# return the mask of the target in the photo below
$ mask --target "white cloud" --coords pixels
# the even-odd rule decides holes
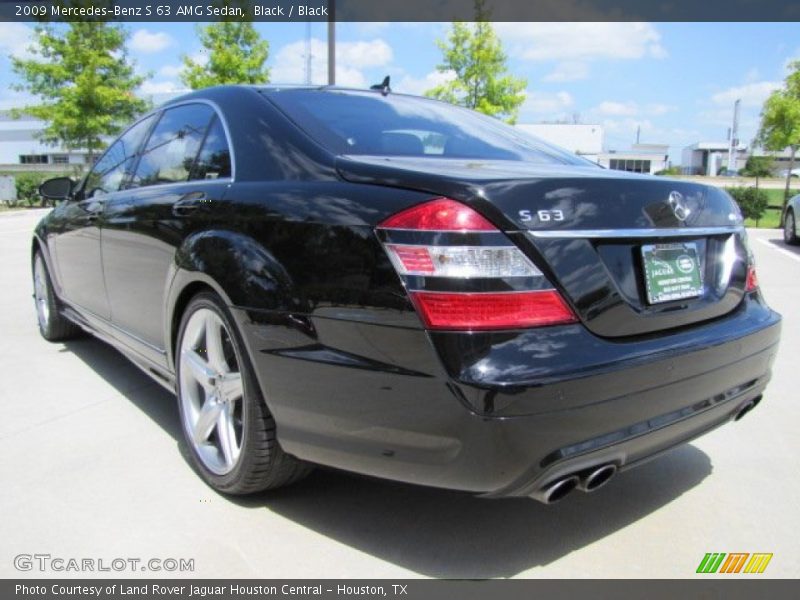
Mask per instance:
[[[437,71],[433,71],[420,78],[415,78],[407,75],[403,77],[396,83],[392,83],[392,89],[397,92],[418,95],[422,95],[426,91],[455,78],[455,73],[451,71],[443,72]]]
[[[602,59],[621,59],[664,58],[668,54],[661,42],[661,35],[651,23],[621,22],[544,22],[530,23],[496,23],[496,30],[506,44],[510,54],[519,59],[534,61],[558,60],[563,61],[588,61]]]
[[[148,95],[174,93],[188,91],[186,87],[179,83],[174,81],[160,81],[162,82],[145,81],[139,88],[142,94]]]
[[[390,63],[393,57],[391,46],[381,39],[375,39],[371,41],[347,42],[337,43],[336,70],[336,85],[354,87],[368,87],[368,83],[362,69],[384,66]],[[305,40],[300,40],[283,46],[276,54],[275,62],[272,67],[271,80],[277,83],[301,83],[305,81],[306,49]],[[311,82],[319,84],[327,82],[327,42],[316,38],[311,38]]]
[[[548,92],[528,92],[525,100],[520,109],[521,121],[525,120],[542,119],[551,120],[562,119],[566,116],[566,111],[574,105],[574,99],[567,91],[561,91],[552,93]]]
[[[598,105],[589,110],[589,114],[601,117],[631,117],[638,116],[655,117],[664,115],[677,109],[674,106],[665,104],[653,103],[642,106],[633,101],[620,102],[618,101],[603,101]]]
[[[585,79],[588,75],[589,70],[588,66],[585,62],[577,61],[562,61],[557,64],[554,70],[544,77],[542,81],[549,82],[567,82]]]
[[[718,106],[731,107],[737,99],[742,99],[742,107],[761,108],[764,102],[771,93],[782,86],[782,83],[777,81],[761,81],[759,82],[753,82],[738,86],[731,87],[712,95],[711,99],[712,103]]]
[[[169,64],[161,67],[158,71],[158,75],[165,78],[174,78],[179,76],[183,68],[182,65],[173,64]]]
[[[164,32],[154,32],[144,28],[142,29],[137,29],[133,34],[130,40],[130,48],[134,51],[141,53],[157,53],[164,50],[173,44],[175,40],[168,34]]]
[[[5,56],[10,55],[16,58],[29,58],[31,55],[29,48],[34,42],[35,38],[34,29],[21,23],[7,22],[0,22],[0,55]]]
[[[677,107],[671,105],[655,103],[653,104],[648,104],[645,109],[646,113],[653,116],[660,116],[668,113],[677,110]]]
[[[203,66],[207,64],[209,59],[207,51],[205,49],[201,49],[189,55],[188,58],[194,63],[198,65]]]
[[[393,53],[391,48],[383,39],[375,39],[371,41],[347,42],[338,43],[336,47],[336,57],[337,63],[341,62],[349,67],[358,68],[364,68],[380,66],[388,64],[393,59]]]
[[[613,116],[631,116],[635,115],[639,112],[639,108],[635,102],[626,102],[604,101],[592,110],[600,115]]]

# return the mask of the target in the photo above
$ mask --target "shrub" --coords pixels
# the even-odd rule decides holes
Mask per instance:
[[[51,174],[30,172],[32,173],[22,173],[15,175],[15,182],[17,197],[17,204],[26,204],[32,207],[35,203],[40,202],[45,205],[38,193],[38,187],[42,182],[51,177]]]
[[[768,156],[750,156],[747,160],[745,167],[740,172],[743,176],[750,177],[768,177],[772,176],[774,167],[774,162],[772,158]]]
[[[682,173],[681,167],[677,166],[672,166],[665,169],[656,172],[655,175],[664,176],[670,176],[681,175]]]
[[[765,191],[752,187],[733,187],[725,190],[731,195],[738,205],[744,217],[757,221],[762,218],[768,206],[768,196]]]

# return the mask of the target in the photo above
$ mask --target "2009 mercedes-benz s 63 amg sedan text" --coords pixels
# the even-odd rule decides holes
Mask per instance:
[[[288,484],[319,464],[392,479],[497,497],[528,496],[550,503],[577,489],[590,492],[623,470],[745,413],[761,400],[778,346],[781,318],[762,299],[740,213],[726,192],[697,184],[609,171],[531,138],[491,118],[431,100],[391,93],[330,88],[218,87],[180,97],[144,116],[115,141],[79,185],[63,178],[44,182],[41,194],[61,201],[37,226],[31,249],[36,306],[41,333],[49,340],[65,339],[82,328],[113,344],[151,376],[177,393],[184,435],[199,473],[216,489],[237,495]]]

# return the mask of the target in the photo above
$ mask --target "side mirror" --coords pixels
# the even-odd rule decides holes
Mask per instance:
[[[72,193],[75,184],[72,179],[65,177],[57,177],[45,181],[39,186],[38,191],[39,195],[46,199],[53,200],[63,200],[69,198]]]

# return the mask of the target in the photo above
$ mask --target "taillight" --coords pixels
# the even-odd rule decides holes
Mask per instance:
[[[484,217],[468,206],[447,198],[439,198],[392,215],[378,226],[377,232],[394,267],[400,276],[421,319],[427,328],[442,330],[489,330],[524,328],[576,322],[576,318],[572,310],[539,270],[518,247]]]
[[[437,198],[426,203],[409,208],[386,219],[379,227],[386,229],[399,229],[437,231],[498,231],[491,223],[478,213],[470,208],[458,202],[445,198]]]
[[[754,291],[759,287],[755,266],[753,263],[749,264],[747,269],[746,286],[746,292]]]

